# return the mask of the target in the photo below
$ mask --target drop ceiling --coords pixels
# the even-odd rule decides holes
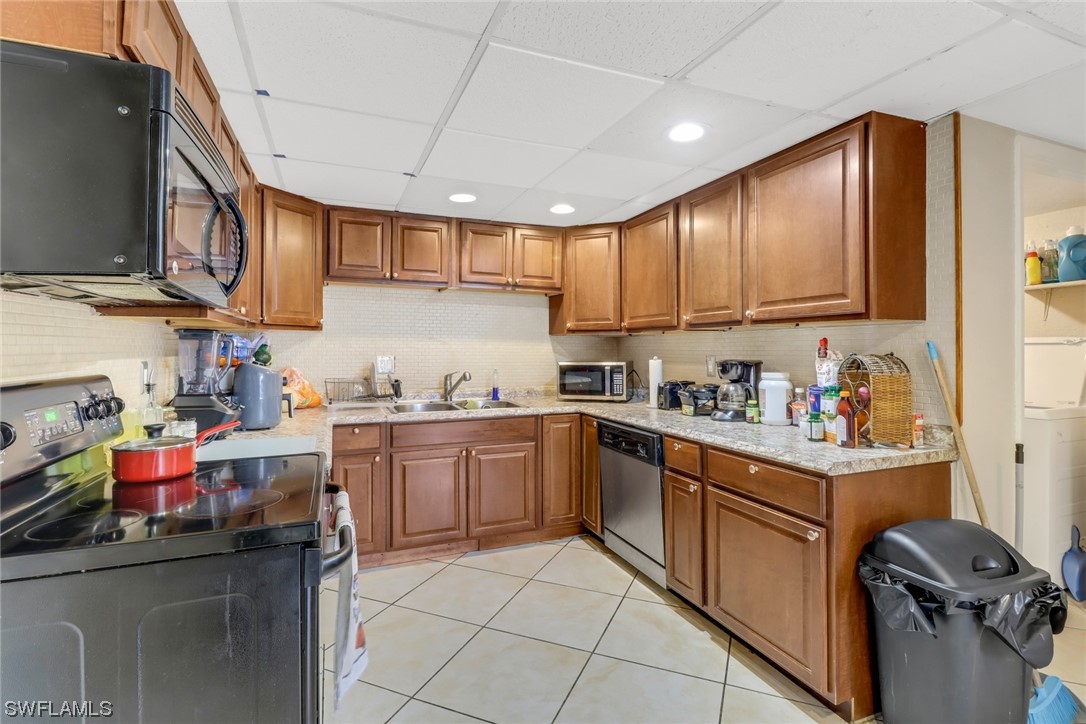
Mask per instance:
[[[536,224],[571,225],[622,220],[871,109],[929,121],[954,110],[1076,147],[1086,149],[1086,2],[1054,2],[579,2],[544,0],[529,2],[290,2],[178,0],[178,8],[222,96],[222,106],[261,182],[333,204]],[[706,128],[701,140],[680,144],[667,139],[670,127],[692,121]],[[458,205],[447,198],[454,193],[471,193],[477,201]],[[559,217],[548,210],[561,202],[576,211]]]

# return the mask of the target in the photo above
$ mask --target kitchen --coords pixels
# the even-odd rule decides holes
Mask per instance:
[[[1037,78],[1052,84],[1082,76],[1082,29],[1058,15],[970,4],[939,17],[939,25],[890,6],[866,25],[834,5],[818,13],[870,33],[789,81],[785,61],[738,81],[719,70],[726,63],[748,62],[766,33],[799,33],[801,10],[762,6],[638,6],[624,19],[585,3],[573,20],[544,3],[287,5],[263,12],[246,3],[62,3],[51,10],[27,10],[32,5],[4,2],[4,36],[157,64],[173,72],[240,184],[242,213],[258,243],[247,272],[225,309],[190,303],[169,308],[78,305],[29,295],[2,294],[4,383],[104,373],[118,396],[139,407],[142,360],[153,367],[160,404],[168,404],[180,368],[176,328],[219,328],[248,338],[267,335],[274,369],[295,368],[325,397],[327,379],[357,379],[387,355],[406,399],[438,398],[444,375],[469,371],[474,379],[462,383],[454,399],[486,399],[499,386],[499,396],[523,406],[495,413],[297,410],[271,432],[285,440],[312,437],[353,506],[363,571],[359,576],[371,668],[348,694],[367,714],[361,721],[425,717],[441,706],[484,719],[596,719],[629,714],[558,713],[566,697],[587,706],[585,661],[563,650],[560,667],[577,669],[566,686],[557,672],[537,716],[463,709],[382,667],[381,640],[410,626],[436,626],[441,642],[488,622],[472,620],[488,606],[441,630],[437,604],[398,600],[413,594],[381,579],[413,579],[487,566],[483,552],[497,542],[526,546],[508,551],[517,580],[562,578],[546,537],[562,540],[592,529],[581,494],[593,420],[653,428],[675,443],[699,445],[694,468],[673,465],[664,449],[665,476],[672,474],[708,493],[729,457],[822,482],[847,481],[849,460],[916,456],[938,471],[930,485],[945,495],[943,515],[974,518],[946,426],[950,422],[924,344],[934,340],[971,423],[989,414],[969,396],[993,398],[992,389],[968,381],[984,371],[959,362],[956,221],[962,225],[962,308],[967,321],[972,303],[969,223],[989,210],[971,201],[969,132],[982,122],[973,116],[1082,148],[1073,114],[997,115]],[[556,400],[556,362],[632,359],[631,388],[650,384],[649,359],[663,358],[663,379],[724,382],[709,375],[704,358],[762,360],[764,371],[787,372],[795,386],[814,384],[814,357],[821,337],[834,351],[901,355],[912,377],[912,411],[923,414],[933,450],[837,450],[816,444],[825,464],[786,455],[801,439],[798,429],[684,418],[678,411],[651,411],[639,399],[623,404]],[[801,287],[812,276],[830,283],[856,283],[803,265],[811,258],[786,247],[761,272],[733,233],[729,256],[712,249],[702,264],[684,265],[698,250],[691,246],[691,212],[705,189],[748,214],[744,193],[713,185],[746,169],[748,177],[776,154],[861,117],[862,138],[890,116],[865,116],[872,109],[927,122],[904,159],[913,182],[848,193],[870,206],[869,227],[805,238],[895,256],[856,286],[827,290]],[[742,702],[850,718],[874,713],[872,673],[865,655],[849,660],[842,625],[828,623],[813,648],[784,650],[774,634],[708,613],[683,623],[716,639],[774,684],[727,685],[722,674],[637,659],[602,673],[617,681],[638,680],[645,667],[671,671],[659,680],[705,685],[729,720],[743,720]],[[449,531],[397,529],[392,460],[409,461],[434,445],[465,451],[483,443],[520,447],[534,508],[520,530],[484,537],[466,534],[474,499],[472,475],[420,474],[450,485],[462,506]],[[860,305],[860,312],[826,308],[781,314],[786,321],[762,322],[749,280],[776,276],[815,295]],[[978,84],[964,71],[948,98],[894,74],[908,66],[920,79],[950,72],[930,57],[1022,48]],[[702,603],[670,582],[683,598],[654,587],[595,537],[567,542],[562,559],[594,555],[616,570],[627,598]],[[1013,490],[984,471],[989,457],[973,454],[997,530],[1010,541],[1013,527]],[[434,430],[434,443],[398,443],[396,430],[492,420],[482,439]],[[833,532],[835,509],[769,501],[764,507],[807,525],[811,518]],[[894,23],[910,23],[925,47],[880,48]],[[551,248],[549,271],[533,270],[545,288],[527,287],[526,249]],[[587,666],[632,659],[598,629],[595,641],[570,646],[591,653],[602,635],[615,655],[593,653]],[[678,121],[700,121],[704,139],[679,144],[665,134]],[[1021,283],[1020,239],[1008,239],[1007,283]],[[421,650],[431,675],[451,660],[460,648]],[[863,607],[862,586],[828,604],[832,622],[839,606]],[[716,306],[702,326],[683,319],[701,303]],[[404,563],[411,556],[444,560],[365,572],[368,565]],[[302,43],[323,51],[290,59],[280,49]],[[630,50],[661,31],[680,42]],[[366,483],[337,477],[373,475],[375,493],[358,502]],[[706,653],[731,682],[727,651]],[[80,13],[76,36],[65,35],[64,12]],[[365,75],[344,70],[367,48]],[[262,433],[233,433],[218,445],[236,444]],[[955,214],[955,179],[962,179],[963,212]],[[862,73],[847,57],[871,57]],[[836,561],[854,580],[854,559]],[[448,201],[454,193],[476,196],[473,202]],[[997,238],[1015,236],[1014,218]],[[912,192],[913,207],[893,216]]]

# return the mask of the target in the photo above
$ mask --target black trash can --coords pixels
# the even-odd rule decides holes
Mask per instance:
[[[1022,723],[1027,721],[1032,669],[1049,665],[1053,654],[1053,620],[1061,630],[1067,607],[1061,590],[1043,570],[1036,569],[1002,538],[977,524],[961,520],[932,519],[911,522],[881,531],[865,547],[860,558],[860,575],[871,595],[883,713],[886,723]]]

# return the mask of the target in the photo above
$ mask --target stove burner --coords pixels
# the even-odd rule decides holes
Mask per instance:
[[[79,540],[84,543],[95,543],[114,542],[124,537],[124,528],[137,523],[144,518],[144,514],[136,510],[116,509],[106,513],[83,513],[62,518],[38,525],[26,532],[25,537],[30,540],[45,541],[72,541]]]
[[[211,518],[227,518],[232,516],[249,514],[272,506],[284,499],[284,494],[276,490],[266,489],[234,487],[215,489],[199,496],[196,500],[178,507],[174,513],[180,517],[202,519]]]

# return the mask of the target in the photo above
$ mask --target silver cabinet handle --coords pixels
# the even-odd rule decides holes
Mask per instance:
[[[746,318],[751,319],[754,317],[754,312],[750,310],[747,310],[745,314]]]
[[[398,273],[394,273],[396,272],[392,273],[392,278],[398,278]]]
[[[757,465],[752,464],[748,466],[748,472],[751,474],[755,474],[757,473],[759,469]]]
[[[381,459],[380,455],[376,455],[374,458],[374,462],[377,463],[379,463]]]
[[[814,541],[818,539],[820,535],[818,531],[812,530],[807,531],[807,537],[809,541]]]
[[[391,275],[390,274],[389,272],[385,272],[384,274],[384,278],[389,279]]]
[[[674,450],[678,450],[682,449],[682,447],[681,443],[675,442],[677,443],[673,443],[673,448]]]
[[[461,456],[466,456],[466,450],[462,450],[461,452]]]
[[[572,325],[572,323],[567,322],[566,325],[566,329],[571,329]]]
[[[510,277],[508,278],[507,279],[507,284],[511,284],[513,283],[513,279],[514,278]]]
[[[476,456],[476,452],[473,448],[470,453],[472,457],[474,457]]]
[[[515,282],[517,285],[521,284],[521,278],[517,278],[516,277]]]
[[[695,492],[697,489],[697,485],[692,483],[691,485],[690,483],[689,488],[688,487],[689,492]]]
[[[358,427],[353,427],[352,430],[352,434],[354,434],[356,435],[360,433],[360,428]]]
[[[247,309],[245,306],[241,306],[238,311],[243,315],[247,314]]]
[[[682,319],[683,319],[684,322],[688,322],[689,320],[689,315],[683,315]]]

